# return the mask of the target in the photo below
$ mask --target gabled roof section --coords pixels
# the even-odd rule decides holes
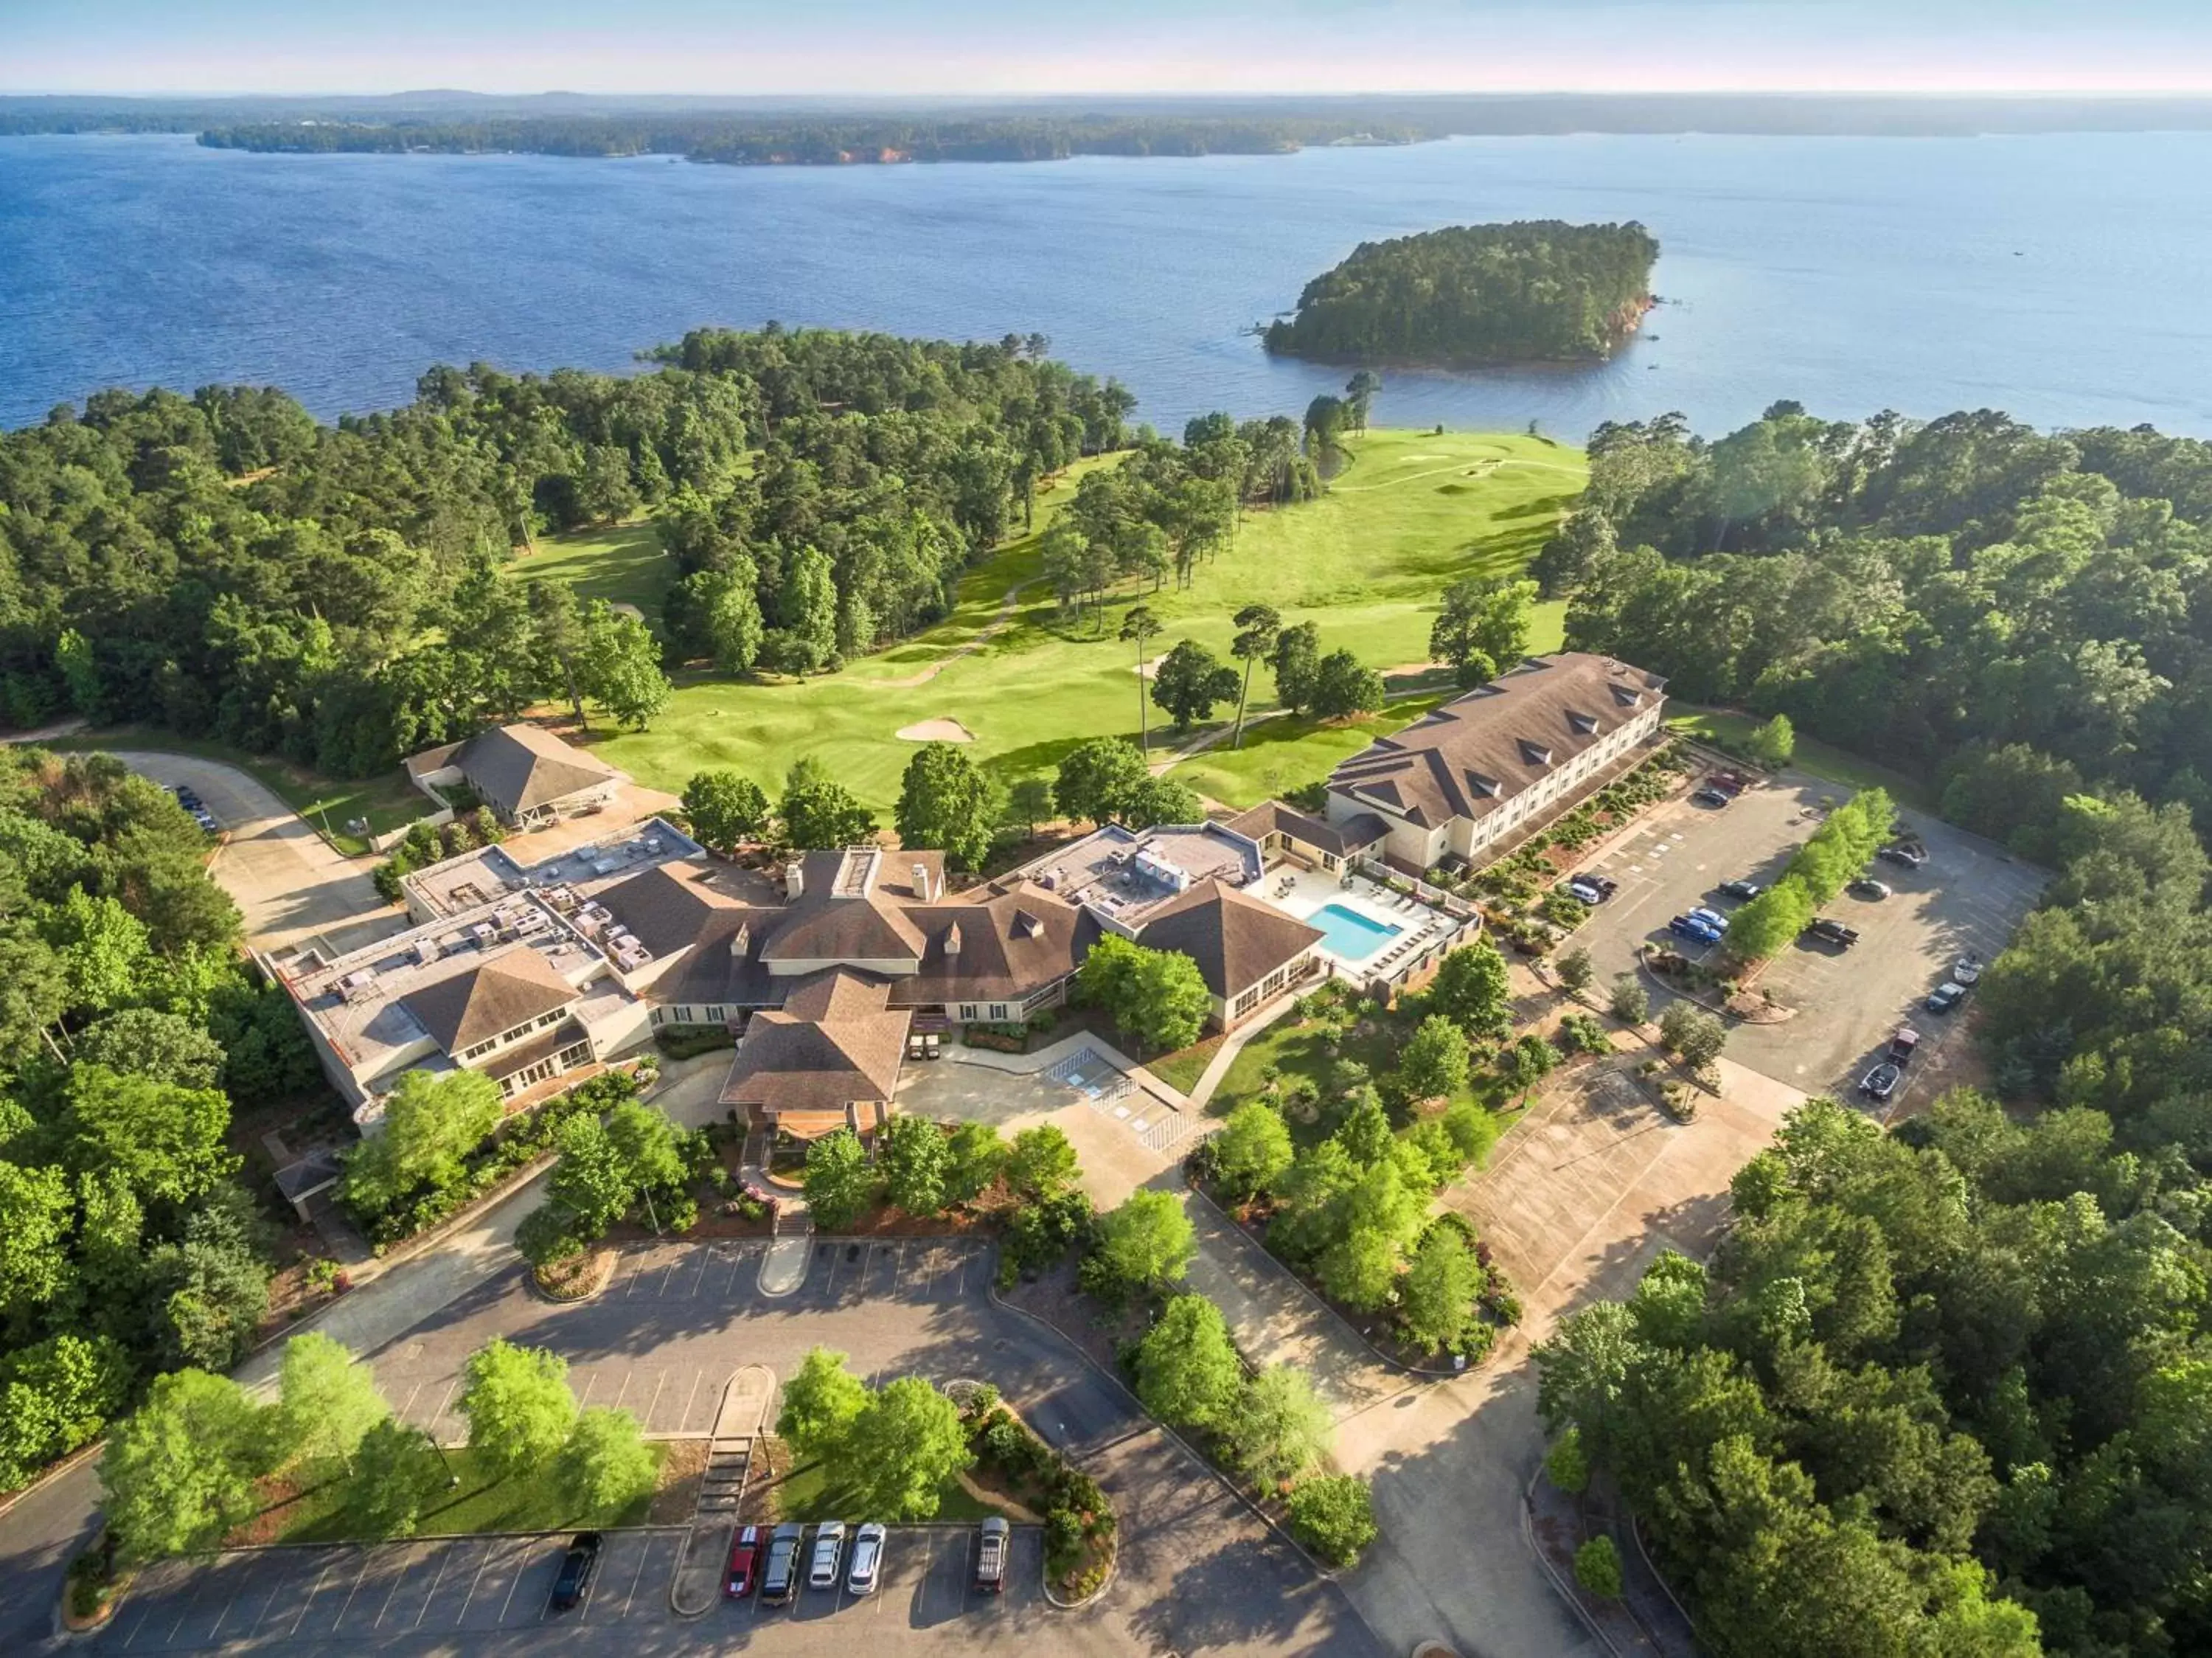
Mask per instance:
[[[570,1003],[578,997],[577,990],[537,950],[522,944],[469,970],[434,981],[402,998],[402,1004],[450,1056]]]
[[[782,1008],[753,1015],[720,1095],[723,1105],[769,1106],[781,1111],[834,1111],[855,1103],[889,1100],[894,1096],[909,1021],[908,1013],[889,1007],[889,986],[881,979],[842,968],[811,976],[793,991]]]
[[[519,722],[486,731],[462,743],[442,761],[459,769],[477,793],[510,814],[544,805],[625,776],[538,726]]]
[[[708,886],[702,872],[689,867],[662,863],[601,890],[594,899],[656,956],[669,955],[696,943],[720,914],[744,908],[738,900]]]
[[[1138,942],[1146,948],[1176,951],[1192,957],[1211,992],[1229,1002],[1320,942],[1322,933],[1260,900],[1213,881],[1193,888],[1153,916],[1139,935]]]
[[[1480,819],[1554,769],[1571,761],[1659,699],[1666,684],[1662,677],[1607,657],[1585,653],[1568,652],[1533,659],[1340,764],[1328,781],[1332,792],[1427,829],[1456,818]]]
[[[1268,800],[1231,820],[1227,827],[1256,840],[1277,832],[1301,843],[1340,856],[1371,844],[1387,833],[1389,826],[1373,814],[1358,814],[1340,826],[1301,812],[1280,801]]]

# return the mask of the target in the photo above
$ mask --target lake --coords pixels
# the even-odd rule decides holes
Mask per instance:
[[[1249,332],[1359,241],[1459,222],[1534,217],[1643,220],[1664,247],[1646,334],[1614,362],[1589,369],[1462,375],[1390,374],[1375,417],[1384,424],[1525,427],[1577,439],[1598,422],[1680,410],[1708,433],[1735,427],[1782,397],[1832,418],[1996,405],[2040,425],[2136,424],[2212,435],[2212,313],[2198,290],[2212,259],[2212,133],[1897,139],[1607,136],[1468,139],[1401,149],[1317,149],[1288,156],[787,170],[528,156],[285,156],[204,149],[183,137],[0,138],[0,424],[21,424],[104,386],[252,381],[283,386],[322,417],[403,403],[430,363],[624,369],[637,350],[701,325],[829,325],[961,338],[1042,332],[1076,368],[1123,379],[1164,430],[1206,409],[1296,413],[1346,371],[1267,359]]]

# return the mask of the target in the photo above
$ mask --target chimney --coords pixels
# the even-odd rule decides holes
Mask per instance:
[[[944,954],[948,957],[957,957],[960,953],[962,942],[960,926],[956,923],[947,930],[944,936],[943,944]]]
[[[928,866],[921,861],[911,864],[912,889],[918,900],[928,903],[933,898],[930,889]]]
[[[802,896],[805,887],[803,856],[795,856],[787,864],[786,875],[787,902],[795,901]]]
[[[750,954],[750,923],[740,923],[730,937],[728,947],[729,954],[734,960],[742,960]]]

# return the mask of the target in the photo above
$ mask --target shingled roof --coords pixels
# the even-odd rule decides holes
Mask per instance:
[[[520,722],[486,731],[461,743],[443,762],[459,770],[476,792],[509,816],[623,777],[623,774],[539,727]]]
[[[1278,832],[1340,857],[1384,838],[1389,832],[1389,824],[1375,814],[1358,814],[1338,826],[1301,812],[1279,801],[1268,800],[1229,820],[1228,828],[1259,841],[1272,832]]]
[[[536,949],[522,944],[477,966],[431,983],[402,998],[401,1003],[448,1054],[455,1054],[575,1001],[578,991]]]
[[[888,1007],[889,987],[884,981],[843,968],[810,976],[791,993],[782,1009],[755,1013],[749,1023],[720,1098],[726,1106],[763,1106],[781,1112],[833,1111],[857,1102],[886,1101],[894,1097],[910,1015]]]
[[[1209,881],[1197,886],[1155,914],[1139,933],[1138,942],[1146,948],[1176,951],[1191,957],[1213,995],[1228,1003],[1305,951],[1324,936],[1321,932],[1260,900],[1218,882]]]
[[[738,900],[707,885],[703,872],[687,866],[659,864],[597,893],[595,900],[656,956],[668,955],[700,942],[708,933],[710,923],[724,913],[745,908]]]
[[[1575,758],[1655,703],[1666,684],[1662,678],[1608,658],[1587,653],[1568,652],[1533,659],[1341,763],[1328,780],[1331,791],[1378,808],[1410,823],[1431,829],[1454,818],[1480,819]]]

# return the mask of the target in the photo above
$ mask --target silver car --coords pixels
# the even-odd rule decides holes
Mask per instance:
[[[817,1529],[808,1580],[810,1588],[816,1589],[834,1589],[837,1585],[846,1532],[843,1521],[832,1521],[822,1524]]]
[[[846,1583],[848,1592],[855,1597],[872,1594],[876,1591],[887,1539],[887,1528],[880,1523],[870,1522],[860,1526],[854,1540]]]

